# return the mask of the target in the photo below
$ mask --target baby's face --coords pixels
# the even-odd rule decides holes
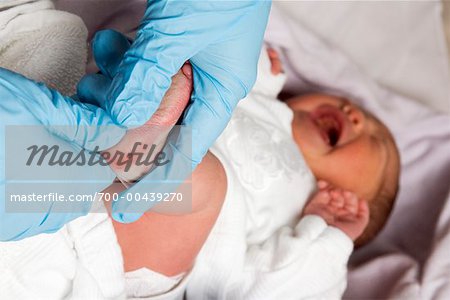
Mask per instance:
[[[384,176],[389,176],[389,170],[388,166],[395,157],[396,148],[388,130],[381,122],[355,105],[342,98],[324,94],[308,94],[289,99],[287,103],[294,113],[294,118],[292,124],[294,139],[302,152],[308,165],[316,177],[343,189],[352,191],[364,199],[373,199],[377,193]]]

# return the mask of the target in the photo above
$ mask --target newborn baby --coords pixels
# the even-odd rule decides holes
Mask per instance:
[[[183,275],[166,279],[167,290],[175,286],[182,276],[192,268],[187,289],[187,298],[256,299],[304,297],[340,298],[345,288],[346,280],[346,263],[353,247],[353,240],[358,246],[369,242],[381,229],[389,216],[398,188],[399,156],[394,140],[386,127],[372,115],[343,98],[324,94],[309,94],[297,96],[283,103],[276,99],[284,81],[280,62],[275,51],[262,52],[257,83],[250,95],[239,104],[228,126],[194,172],[192,178],[193,213],[180,216],[167,216],[148,212],[137,222],[130,224],[113,223],[122,250],[126,272],[143,268],[168,276]],[[155,229],[155,218],[163,225]],[[215,216],[221,212],[215,225]]]

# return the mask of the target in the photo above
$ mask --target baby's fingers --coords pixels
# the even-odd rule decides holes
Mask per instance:
[[[323,180],[319,180],[317,184],[320,190],[321,190],[325,189],[329,187],[329,183],[328,182]]]
[[[330,191],[331,200],[330,202],[334,207],[339,208],[344,208],[345,204],[345,199],[341,190],[339,189],[334,189]]]
[[[267,51],[271,64],[271,72],[273,75],[277,75],[281,73],[283,73],[283,69],[281,61],[277,52],[277,51],[271,48],[268,48]]]
[[[370,215],[370,211],[369,208],[368,203],[366,200],[360,199],[358,205],[358,211],[357,215],[359,219],[366,219],[368,220]]]
[[[317,202],[318,203],[324,204],[328,204],[330,200],[330,197],[329,192],[325,191],[321,191],[316,195],[315,199]]]
[[[349,212],[355,215],[358,213],[359,209],[358,197],[353,193],[348,191],[345,191],[343,194],[345,202],[345,206],[344,208]]]

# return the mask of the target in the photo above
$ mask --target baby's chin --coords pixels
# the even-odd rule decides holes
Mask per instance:
[[[103,152],[103,156],[109,155],[111,157],[120,152],[126,154],[131,162],[126,164],[121,164],[114,160],[107,161],[112,169],[122,181],[131,182],[138,179],[151,170],[152,165],[136,165],[137,154],[142,154],[141,157],[151,157],[147,161],[153,161],[154,157],[163,149],[167,137],[170,131],[180,118],[190,99],[193,84],[192,81],[192,72],[191,65],[186,63],[179,72],[172,77],[172,83],[165,95],[158,109],[149,120],[143,126],[129,130],[121,141],[113,147]],[[133,152],[135,155],[128,155]]]

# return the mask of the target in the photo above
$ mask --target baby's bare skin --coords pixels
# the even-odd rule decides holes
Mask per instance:
[[[124,224],[112,221],[118,241],[121,247],[124,260],[124,268],[126,272],[146,268],[167,276],[171,276],[186,272],[192,267],[196,257],[206,240],[219,215],[225,197],[227,186],[227,181],[224,169],[219,161],[215,156],[208,152],[201,163],[193,173],[191,183],[185,186],[191,186],[192,191],[184,191],[192,194],[192,212],[175,215],[164,214],[150,211],[145,213],[138,221],[128,224]],[[120,192],[114,184],[106,191],[111,193]]]
[[[175,275],[189,270],[209,234],[219,214],[225,197],[227,186],[227,178],[221,162],[209,151],[203,160],[192,174],[192,194],[193,208],[192,212],[180,215],[166,215],[148,211],[140,220],[130,224],[113,223],[124,258],[125,271],[130,271],[145,267],[168,276]],[[313,214],[322,217],[328,225],[336,227],[341,230],[353,240],[360,236],[368,222],[369,212],[366,201],[359,200],[353,193],[343,191],[332,187],[324,182],[319,182],[319,191],[308,204],[303,211],[303,215]],[[183,78],[174,77],[172,86],[166,95],[165,100],[170,109],[159,109],[147,124],[162,123],[169,128],[176,122],[189,99],[186,92],[192,90],[192,78],[187,81]],[[143,134],[149,140],[148,135],[154,140],[164,141],[168,131],[161,131],[156,134],[151,128],[142,131],[137,128],[124,138],[125,143],[119,144],[116,148],[126,152],[130,143],[143,139]],[[277,72],[281,71],[280,65],[275,65],[272,71]],[[120,173],[122,171],[115,166],[111,167]],[[279,59],[272,54],[271,60]],[[146,170],[140,170],[135,174],[140,174]],[[118,192],[112,188],[108,192]],[[182,86],[188,82],[188,88]]]
[[[333,226],[341,230],[354,241],[362,234],[368,223],[369,219],[369,210],[367,202],[358,198],[354,193],[333,187],[324,181],[319,181],[318,184],[319,190],[304,208],[303,215],[317,215],[323,218],[329,226]]]

